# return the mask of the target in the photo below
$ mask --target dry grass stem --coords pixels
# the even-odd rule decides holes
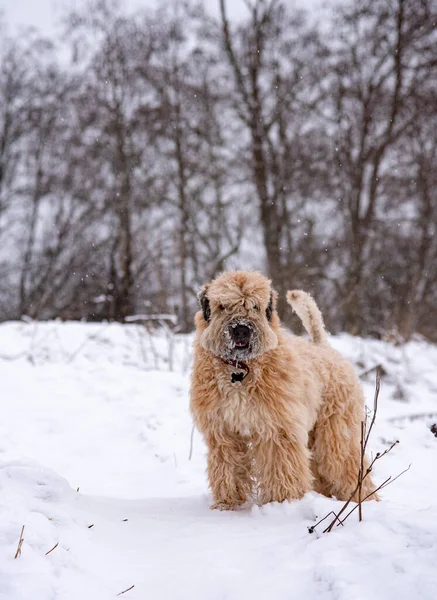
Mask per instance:
[[[188,459],[191,460],[192,458],[193,448],[194,434],[195,428],[194,424],[193,424],[191,432],[190,441],[190,448],[189,455]]]
[[[359,373],[359,378],[363,378],[364,377],[370,373],[375,370],[378,371],[383,372],[384,375],[385,373],[385,372],[381,364],[377,364]]]
[[[364,468],[364,449],[365,431],[366,425],[365,421],[362,421],[361,424],[360,450],[360,463],[358,479],[359,484],[358,487],[358,494],[359,516],[359,521],[362,521],[362,483],[364,478],[363,474]]]
[[[16,552],[14,558],[15,559],[19,558],[21,554],[21,551],[22,545],[24,541],[23,535],[25,526],[23,524],[21,531],[19,540]]]
[[[50,550],[45,553],[45,556],[49,555],[50,553],[58,547],[59,543],[58,541]]]
[[[362,495],[363,482],[370,474],[376,461],[388,454],[399,442],[398,439],[394,442],[385,450],[382,453],[378,452],[371,461],[366,470],[364,464],[366,452],[371,432],[375,423],[378,406],[381,372],[377,367],[373,414],[369,427],[367,427],[367,413],[364,421],[361,424],[360,453],[360,463],[356,486],[350,495],[349,499],[345,502],[340,511],[336,513],[332,511],[316,523],[315,525],[308,528],[309,532],[313,533],[320,524],[327,519],[331,514],[335,516],[322,533],[331,532],[335,525],[343,525],[347,518],[358,508],[359,514],[359,521],[363,521],[362,503],[374,494],[392,483],[408,470],[411,466],[406,469],[393,478],[390,476],[381,484],[363,498]],[[345,512],[356,495],[358,495],[358,503],[342,518],[340,518]]]
[[[411,468],[411,464],[394,478],[389,477],[373,491],[366,496],[362,500],[363,502],[369,498],[372,494],[376,493],[382,489],[383,489],[392,483]],[[350,515],[360,505],[356,504],[349,512],[344,518],[343,520],[339,520],[337,526],[344,525],[344,522]]]
[[[127,589],[122,591],[123,592],[118,593],[117,596],[120,596],[128,592],[134,588],[136,586],[134,585],[133,585]]]

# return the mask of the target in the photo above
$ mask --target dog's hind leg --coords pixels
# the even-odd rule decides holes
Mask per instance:
[[[314,460],[313,449],[316,437],[315,427],[309,434],[309,438],[308,447],[311,453],[311,460],[310,464],[313,477],[313,490],[328,497],[332,495],[330,491],[330,487],[324,479],[320,472],[318,468],[317,462],[318,461]]]
[[[251,463],[247,443],[239,436],[230,434],[224,438],[222,432],[220,436],[207,435],[205,438],[208,446],[208,478],[214,501],[211,509],[232,510],[243,504],[251,497],[252,491]]]
[[[345,501],[349,500],[357,486],[360,464],[361,408],[350,404],[345,406],[343,410],[327,415],[322,410],[312,434],[312,468],[315,478],[314,487],[316,491],[329,497],[334,496],[339,500]],[[364,498],[376,489],[369,474],[363,481],[361,497]],[[352,496],[353,501],[358,501],[358,492]],[[369,463],[364,458],[364,473]],[[367,499],[378,499],[373,494]],[[328,402],[328,406],[333,404]]]

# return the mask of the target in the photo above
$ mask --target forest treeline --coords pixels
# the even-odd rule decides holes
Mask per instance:
[[[64,17],[61,41],[43,38],[36,30],[11,34],[4,19],[0,23],[0,318],[119,320],[137,314],[177,314],[179,331],[190,331],[199,286],[226,268],[257,268],[268,274],[280,295],[279,309],[290,324],[283,301],[285,289],[302,288],[313,294],[323,311],[329,330],[409,339],[415,331],[437,341],[437,0],[360,0],[344,2],[318,15],[277,0],[247,0],[245,16],[237,22],[229,19],[227,0],[218,0],[218,11],[210,15],[198,4],[179,1],[160,2],[157,10],[129,13],[114,1],[100,0]]]

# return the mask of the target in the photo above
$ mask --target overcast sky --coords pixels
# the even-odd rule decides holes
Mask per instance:
[[[6,18],[6,22],[15,29],[16,27],[32,25],[36,27],[47,34],[53,33],[56,29],[56,25],[59,21],[62,6],[73,9],[83,4],[86,0],[0,0],[0,12],[3,12]],[[232,17],[237,17],[243,15],[246,11],[243,0],[227,0],[228,14]],[[159,0],[122,0],[130,8],[154,6]],[[286,0],[291,4],[303,5],[307,7],[317,5],[320,0]],[[203,0],[208,8],[218,13],[218,8],[219,0]]]
[[[6,20],[9,25],[14,27],[22,25],[33,25],[47,33],[55,31],[61,11],[61,7],[75,8],[83,4],[85,0],[0,0],[0,6],[6,17]],[[243,0],[227,0],[228,10],[230,16],[237,16],[244,13],[245,9]],[[154,6],[158,0],[124,0],[124,2],[129,8]],[[215,12],[218,8],[218,0],[204,0],[205,4]]]

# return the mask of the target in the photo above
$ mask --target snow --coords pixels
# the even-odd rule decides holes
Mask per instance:
[[[437,348],[419,339],[399,348],[380,341],[355,339],[343,334],[331,340],[333,345],[356,363],[360,373],[379,363],[384,369],[377,423],[370,446],[374,453],[398,438],[401,443],[377,464],[375,479],[380,482],[412,465],[410,470],[382,492],[383,502],[365,504],[362,524],[354,514],[330,534],[308,533],[308,527],[332,510],[337,511],[342,504],[310,492],[299,502],[249,507],[234,513],[211,512],[205,474],[205,449],[198,433],[194,436],[193,459],[189,461],[191,426],[188,405],[191,336],[149,333],[140,325],[55,323],[7,323],[0,326],[0,376],[2,395],[2,414],[0,422],[0,598],[8,600],[107,600],[130,588],[121,597],[127,600],[152,599],[253,600],[257,598],[340,600],[435,598],[437,591],[437,440],[428,429],[437,419]],[[375,373],[371,372],[363,379],[368,405],[372,405]],[[24,540],[19,558],[14,559],[22,525]]]

